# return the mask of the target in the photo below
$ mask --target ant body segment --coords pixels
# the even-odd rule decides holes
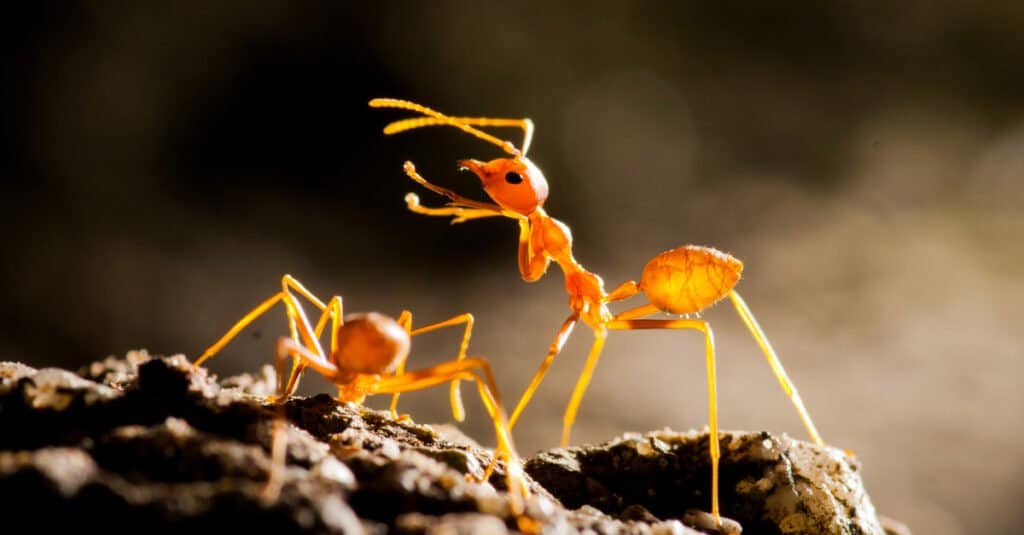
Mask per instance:
[[[523,524],[523,499],[529,497],[529,491],[518,455],[513,444],[507,419],[489,363],[481,358],[466,356],[474,318],[467,313],[436,323],[412,329],[412,313],[403,310],[397,319],[375,312],[343,315],[342,298],[335,295],[325,304],[290,275],[283,275],[281,290],[252,309],[196,360],[194,365],[199,366],[211,358],[253,321],[281,301],[285,305],[291,336],[279,338],[276,348],[277,394],[271,400],[279,406],[296,391],[301,375],[309,367],[338,386],[338,401],[362,403],[369,394],[392,393],[391,414],[397,418],[396,407],[400,393],[428,388],[451,381],[452,412],[456,420],[463,421],[464,411],[458,386],[461,379],[475,382],[483,404],[494,425],[496,437],[495,456],[481,480],[488,480],[498,459],[505,459],[510,506]],[[412,336],[458,324],[466,324],[457,359],[424,369],[406,372],[405,367]],[[284,466],[284,442],[278,423],[272,443],[274,466],[263,497],[272,500],[278,493],[276,473]],[[319,309],[321,315],[314,327],[295,295],[301,295]],[[327,322],[331,323],[329,352],[324,351],[320,339]],[[293,362],[292,370],[285,381],[284,366],[289,356]]]
[[[528,282],[539,281],[553,261],[563,272],[571,312],[557,332],[547,354],[517,404],[508,423],[513,427],[578,322],[586,324],[594,332],[594,341],[564,414],[561,447],[568,445],[571,429],[583,396],[590,381],[610,330],[670,329],[699,331],[704,335],[709,401],[709,450],[712,468],[711,513],[721,528],[718,499],[718,462],[720,455],[718,436],[715,349],[712,328],[705,320],[684,318],[645,318],[653,314],[685,315],[700,312],[728,296],[736,311],[760,347],[785,394],[789,397],[814,443],[824,445],[796,389],[746,303],[734,289],[744,267],[740,260],[710,247],[686,245],[659,253],[644,266],[639,282],[629,280],[606,292],[602,277],[585,269],[573,256],[570,227],[547,214],[542,206],[549,193],[548,183],[539,168],[526,155],[532,139],[534,125],[530,119],[509,119],[452,117],[406,100],[378,98],[370,101],[370,107],[409,110],[421,116],[388,123],[383,132],[388,135],[426,126],[452,126],[501,148],[508,156],[484,162],[470,159],[458,161],[460,168],[474,172],[494,204],[472,200],[425,180],[408,160],[403,170],[416,183],[448,199],[446,206],[423,207],[415,193],[405,195],[408,210],[425,215],[453,217],[452,224],[496,215],[516,220],[519,226],[518,267],[521,277]],[[523,130],[524,140],[520,148],[480,130],[476,127],[515,127]],[[613,315],[607,304],[627,299],[641,293],[645,295],[649,303]]]

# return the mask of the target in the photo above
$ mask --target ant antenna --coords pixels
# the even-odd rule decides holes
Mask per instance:
[[[395,121],[387,125],[384,129],[386,136],[417,128],[430,126],[445,125],[456,127],[473,136],[493,144],[501,148],[507,153],[515,157],[525,157],[532,140],[534,128],[532,120],[528,119],[510,119],[479,117],[451,117],[429,108],[410,101],[386,98],[375,98],[369,102],[370,107],[404,109],[423,114],[425,116]],[[524,133],[524,139],[522,149],[518,149],[511,142],[501,140],[494,136],[473,127],[517,127],[522,129]]]

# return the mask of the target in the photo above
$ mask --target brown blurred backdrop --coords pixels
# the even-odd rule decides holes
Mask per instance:
[[[409,98],[458,115],[531,116],[538,128],[531,153],[552,184],[548,211],[573,227],[577,257],[611,286],[638,274],[650,256],[683,243],[715,245],[746,261],[742,291],[783,359],[827,441],[859,453],[870,493],[881,513],[906,521],[919,534],[1004,533],[1021,523],[1022,352],[1019,303],[1024,296],[1024,4],[1016,3],[771,3],[583,2],[575,4],[446,2],[229,2],[30,4],[8,18],[2,99],[0,357],[40,366],[75,366],[134,348],[195,357],[248,309],[277,289],[280,275],[290,272],[323,296],[342,294],[349,310],[413,311],[419,324],[471,310],[479,321],[470,349],[492,360],[506,400],[516,400],[568,311],[558,269],[536,284],[522,283],[515,268],[515,225],[489,219],[457,226],[406,212],[401,196],[416,187],[401,174],[402,161],[412,158],[426,177],[477,196],[473,177],[455,173],[455,159],[497,157],[497,150],[452,130],[438,129],[385,138],[379,129],[404,114],[366,108],[374,96]],[[701,338],[696,333],[613,333],[582,408],[574,442],[603,441],[625,431],[702,427],[707,421]],[[719,342],[721,423],[726,429],[763,429],[805,437],[798,420],[730,306],[707,312]],[[581,326],[526,412],[515,434],[524,455],[556,445],[565,404],[591,338]],[[237,340],[209,366],[223,375],[271,363],[273,341],[287,330],[278,310]],[[416,339],[410,366],[428,366],[455,356],[458,331]],[[445,388],[406,396],[402,407],[420,421],[449,420]],[[492,444],[482,409],[466,387],[470,435]],[[331,391],[311,374],[303,392]]]

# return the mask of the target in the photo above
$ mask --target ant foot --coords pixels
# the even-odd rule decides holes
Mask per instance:
[[[483,477],[474,475],[470,473],[466,473],[464,477],[467,482],[474,483],[482,483],[487,480]]]
[[[537,534],[542,533],[543,523],[533,519],[524,515],[517,516],[517,526],[522,533],[527,534]]]
[[[742,527],[739,522],[703,511],[695,509],[689,509],[683,515],[682,522],[686,525],[696,529],[717,535],[739,535],[742,531]]]
[[[410,414],[406,413],[402,413],[400,414],[394,411],[389,411],[392,419],[397,422],[404,422],[413,423],[413,420]]]

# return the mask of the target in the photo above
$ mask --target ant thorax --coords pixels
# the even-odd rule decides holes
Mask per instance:
[[[576,268],[580,269],[572,255],[572,236],[570,228],[564,223],[547,215],[543,208],[537,208],[529,217],[531,228],[531,242],[538,252],[544,251],[567,272]]]
[[[580,314],[581,318],[588,324],[595,325],[611,320],[612,316],[604,302],[606,294],[602,278],[598,275],[580,268],[565,272],[565,285],[569,300],[570,309]]]

